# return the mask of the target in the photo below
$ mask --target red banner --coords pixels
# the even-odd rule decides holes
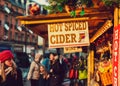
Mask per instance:
[[[120,39],[120,25],[119,25],[114,28],[113,39],[113,55],[112,53],[113,57],[113,86],[118,86],[118,73],[119,73],[118,71],[119,67],[118,69],[119,64],[118,66],[119,58],[120,52],[119,54],[120,50],[120,45],[119,47]]]

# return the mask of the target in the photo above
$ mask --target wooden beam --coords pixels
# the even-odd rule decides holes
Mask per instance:
[[[52,23],[65,22],[77,21],[80,20],[78,21],[82,20],[86,21],[84,20],[89,20],[89,18],[87,17],[83,17],[81,18],[71,18],[63,19],[51,20],[41,20],[31,21],[27,20],[29,21],[23,21],[25,20],[21,21],[21,24],[41,24],[48,23]]]
[[[65,13],[57,13],[44,15],[42,14],[34,16],[20,16],[16,17],[17,19],[22,20],[43,20],[52,19],[65,18],[70,18],[71,17],[69,13],[63,12]],[[85,13],[84,16],[80,16],[80,14],[78,13],[80,13],[82,9],[77,9],[76,12],[76,16],[79,17],[83,17],[87,15],[92,15],[101,14],[105,14],[109,13],[109,16],[111,14],[113,7],[112,9],[108,8],[110,9],[106,8],[84,8]]]
[[[96,32],[90,40],[90,43],[94,42],[98,37],[99,37],[110,28],[113,26],[112,21],[113,20],[107,20],[103,26]]]
[[[112,20],[112,17],[107,15],[108,14],[104,15],[92,16],[87,17],[83,17],[71,18],[65,18],[57,19],[53,19],[45,20],[47,19],[43,20],[21,20],[21,24],[42,24],[55,23],[65,22],[78,21],[83,21],[94,20],[98,20],[102,19],[102,20],[106,19],[110,19],[111,18]]]

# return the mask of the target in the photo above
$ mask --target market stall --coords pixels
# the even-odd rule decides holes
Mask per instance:
[[[90,51],[88,57],[88,86],[91,86],[92,78],[93,80],[94,81],[98,81],[98,83],[100,86],[102,85],[106,86],[107,85],[111,85],[112,83],[112,74],[111,70],[112,62],[111,64],[112,56],[112,47],[113,29],[114,23],[113,25],[114,19],[114,7],[107,7],[103,5],[102,6],[95,3],[93,3],[94,5],[94,7],[85,7],[83,12],[83,8],[75,9],[75,11],[76,15],[70,15],[69,12],[60,12],[44,15],[45,14],[36,15],[22,16],[16,17],[22,22],[20,23],[24,25],[27,27],[35,33],[39,35],[44,38],[49,48],[59,48],[70,47],[74,47],[76,48],[71,48],[77,51],[78,48],[84,46],[88,46],[90,47]],[[97,80],[95,78],[96,74],[100,78]],[[81,16],[80,14],[82,12],[84,13]],[[106,76],[106,78],[103,78],[103,76]],[[87,40],[88,42],[85,41]],[[88,36],[88,40],[87,38]]]

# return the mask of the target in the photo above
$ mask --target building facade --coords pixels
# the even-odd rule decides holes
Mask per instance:
[[[24,52],[29,53],[37,48],[38,39],[38,35],[35,34],[23,25],[21,25],[19,20],[16,19],[17,16],[21,16],[25,15],[26,11],[25,8],[26,4],[26,0],[0,0],[0,50],[8,49],[12,49],[14,51]]]

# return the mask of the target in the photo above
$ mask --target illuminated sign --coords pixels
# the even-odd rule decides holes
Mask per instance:
[[[118,63],[119,65],[120,56],[120,52],[119,54],[120,50],[120,36],[119,38],[120,34],[120,25],[114,28],[114,31],[113,38],[114,36],[113,41],[113,86],[118,86],[118,75],[119,71],[117,70],[119,70],[118,65],[119,67]]]

